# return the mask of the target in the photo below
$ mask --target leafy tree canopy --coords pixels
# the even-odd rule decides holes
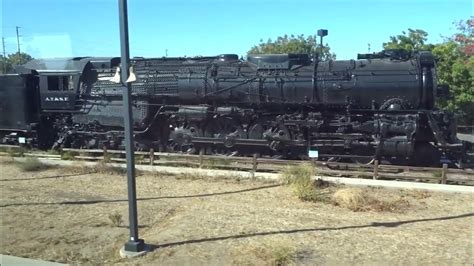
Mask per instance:
[[[407,51],[426,50],[433,50],[434,45],[430,44],[426,44],[428,33],[420,29],[408,29],[408,32],[403,31],[401,35],[391,36],[389,42],[383,44],[384,49],[402,49]]]
[[[295,36],[293,35],[286,35],[278,37],[275,41],[268,39],[265,43],[261,39],[259,44],[252,47],[248,52],[248,54],[275,54],[298,53],[304,53],[313,55],[317,52],[319,52],[320,46],[316,41],[316,36],[309,36],[305,37],[303,34]],[[330,47],[326,44],[323,48],[323,53],[322,60],[332,59],[336,59],[336,55],[330,52]]]
[[[408,29],[408,32],[404,32],[400,35],[390,37],[390,41],[383,44],[384,49],[403,49],[408,51],[425,50],[432,51],[437,60],[437,67],[438,83],[448,85],[451,92],[452,98],[445,100],[440,100],[438,103],[439,107],[448,109],[457,112],[460,116],[459,122],[463,124],[470,125],[474,124],[474,83],[473,79],[474,75],[474,39],[473,35],[474,29],[474,19],[467,20],[456,23],[457,33],[450,37],[446,38],[442,43],[436,44],[431,44],[427,43],[428,32],[418,29]]]
[[[474,19],[465,21],[462,21],[457,24],[457,33],[453,36],[446,39],[443,43],[435,45],[432,51],[437,59],[437,66],[439,82],[448,85],[453,96],[450,100],[440,102],[440,106],[460,113],[460,122],[467,125],[474,125],[474,56],[474,38],[473,34],[474,26]]]
[[[16,53],[7,55],[6,57],[3,57],[3,55],[0,55],[0,73],[11,73],[14,71],[14,67],[25,63],[33,59],[29,54],[23,53],[18,54],[18,52]]]

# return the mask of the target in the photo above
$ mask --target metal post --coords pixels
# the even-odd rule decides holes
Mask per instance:
[[[131,85],[127,81],[129,74],[129,48],[128,25],[127,0],[119,0],[119,12],[120,32],[121,54],[121,69],[120,74],[123,87],[124,125],[125,143],[127,166],[128,193],[129,209],[129,221],[130,237],[129,241],[125,243],[124,250],[130,252],[141,252],[145,250],[145,245],[143,240],[139,239],[138,230],[137,207],[135,173],[134,148],[133,133],[133,122],[131,102]]]
[[[323,55],[323,37],[321,34],[320,39],[320,58],[322,61]]]

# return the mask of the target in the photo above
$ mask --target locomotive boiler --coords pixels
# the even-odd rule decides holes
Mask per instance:
[[[253,154],[286,158],[306,158],[310,155],[319,159],[367,162],[375,158],[395,163],[409,163],[419,165],[432,165],[444,160],[454,163],[462,161],[464,145],[457,139],[453,114],[435,109],[435,101],[446,89],[437,85],[435,61],[430,51],[408,54],[393,49],[375,54],[359,55],[358,60],[337,60],[321,61],[307,54],[275,54],[249,55],[246,61],[231,53],[212,57],[174,58],[133,58],[131,62],[134,133],[137,149],[152,148],[156,150],[189,153],[203,152],[207,154],[248,155]],[[1,100],[0,130],[3,142],[20,143],[47,148],[123,148],[122,86],[119,82],[120,58],[77,57],[67,59],[33,60],[17,69],[18,74],[1,76],[0,92]]]

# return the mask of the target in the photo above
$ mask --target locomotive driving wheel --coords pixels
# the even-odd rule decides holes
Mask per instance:
[[[233,156],[238,154],[238,150],[234,147],[236,139],[245,138],[245,133],[241,125],[238,121],[233,118],[229,117],[219,117],[208,122],[205,127],[203,133],[205,137],[213,138],[217,139],[222,140],[224,148],[218,146],[210,148],[209,152],[215,154]]]
[[[171,152],[185,153],[192,154],[197,152],[192,142],[192,138],[202,136],[202,132],[198,126],[198,125],[194,123],[184,122],[174,126],[170,124],[171,130],[168,142],[168,150]]]
[[[279,159],[284,159],[289,155],[289,151],[286,142],[291,140],[292,138],[290,131],[286,126],[282,125],[278,125],[268,129],[263,133],[263,137],[269,141],[269,147],[272,152],[272,158]]]

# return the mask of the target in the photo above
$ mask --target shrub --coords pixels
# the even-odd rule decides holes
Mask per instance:
[[[25,147],[19,147],[17,148],[8,148],[7,151],[8,155],[13,158],[14,157],[24,157],[24,153],[28,151],[27,150]]]
[[[294,248],[286,246],[279,246],[272,249],[271,253],[271,257],[270,261],[271,265],[288,265],[293,263],[295,259],[296,255],[296,251]]]
[[[107,164],[107,161],[103,160],[102,160],[92,167],[92,171],[96,173],[103,174],[108,174],[112,175],[117,174],[122,175],[126,174],[127,170],[126,168],[117,167],[113,166]]]
[[[289,185],[298,182],[308,182],[305,180],[309,179],[316,174],[316,170],[314,166],[310,163],[304,163],[302,164],[295,165],[289,166],[287,166],[282,173],[281,172],[280,178],[283,184]]]
[[[234,264],[239,265],[273,265],[277,266],[284,265],[292,265],[296,264],[297,259],[299,251],[295,248],[293,243],[284,241],[276,240],[267,240],[262,243],[258,243],[244,246],[245,247],[240,248],[236,255],[236,260],[235,258]],[[256,258],[257,260],[252,259]]]
[[[28,172],[39,171],[44,170],[48,168],[48,166],[44,164],[36,158],[31,157],[27,157],[23,162],[17,162],[17,166],[20,170]]]
[[[347,208],[353,211],[361,211],[365,209],[369,202],[368,195],[364,193],[362,189],[352,188],[345,188],[337,191],[333,194],[332,199],[334,204],[342,207]]]
[[[440,170],[434,170],[436,171],[432,172],[432,176],[435,178],[441,178],[442,176],[442,171]]]
[[[64,160],[74,160],[75,158],[75,156],[80,155],[76,152],[72,151],[65,151],[65,152],[61,154],[61,159]]]
[[[345,188],[337,191],[333,194],[332,199],[333,204],[349,209],[353,211],[366,211],[389,212],[395,212],[403,210],[409,207],[409,202],[401,197],[397,199],[393,200],[383,200],[377,199],[369,195],[367,191],[362,189],[356,188]]]
[[[291,185],[293,189],[294,194],[301,200],[306,201],[324,201],[328,198],[316,188],[328,187],[328,184],[321,180],[313,180],[313,177],[316,173],[316,169],[312,164],[308,163],[304,163],[294,166],[288,166],[282,173],[280,177],[282,183],[287,185]]]
[[[110,214],[108,217],[112,224],[113,225],[117,227],[120,227],[123,222],[123,219],[121,214],[119,213],[113,213],[115,214]]]
[[[135,160],[135,164],[140,164],[144,163],[145,159],[145,155],[141,154],[137,154],[139,155],[135,155],[134,160]]]

